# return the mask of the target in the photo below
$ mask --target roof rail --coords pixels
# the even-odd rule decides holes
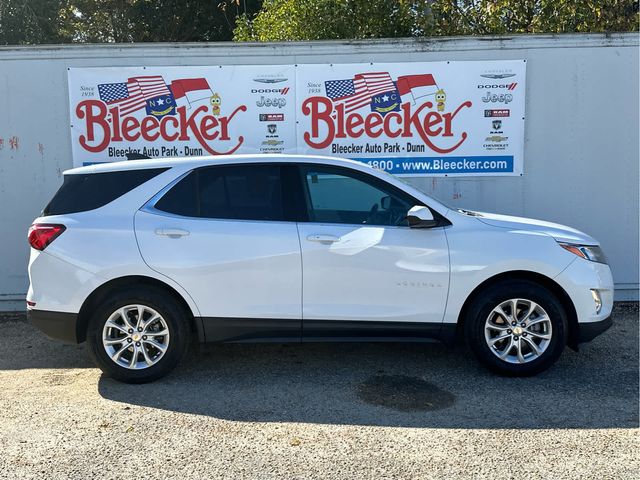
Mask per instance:
[[[149,156],[134,152],[131,152],[126,154],[127,161],[128,160],[135,160],[152,159]]]

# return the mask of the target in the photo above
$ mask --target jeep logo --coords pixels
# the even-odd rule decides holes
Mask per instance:
[[[513,94],[497,94],[493,93],[493,94],[489,91],[487,91],[486,96],[482,97],[482,101],[485,103],[502,103],[509,104],[513,99]]]
[[[267,98],[261,96],[260,100],[256,101],[256,105],[259,107],[272,107],[283,108],[287,103],[285,97]]]

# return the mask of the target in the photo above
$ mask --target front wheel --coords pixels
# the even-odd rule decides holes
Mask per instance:
[[[470,347],[480,362],[491,370],[501,374],[517,376],[535,375],[549,368],[561,355],[567,340],[567,320],[565,311],[554,294],[539,284],[527,281],[510,281],[493,285],[479,295],[471,305],[465,323],[465,334]]]
[[[155,380],[163,376],[173,369],[184,354],[188,346],[189,328],[187,315],[173,299],[162,292],[149,288],[140,288],[127,291],[115,292],[97,308],[90,321],[87,336],[89,352],[96,364],[107,374],[117,380],[128,383],[142,383]]]

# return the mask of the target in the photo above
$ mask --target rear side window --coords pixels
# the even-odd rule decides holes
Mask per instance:
[[[283,206],[283,185],[280,165],[237,165],[225,167],[221,166],[201,168],[192,172],[168,191],[155,205],[156,209],[179,215],[217,219],[262,220],[283,221],[286,217]]]
[[[43,211],[42,216],[67,214],[88,211],[101,207],[109,203],[154,177],[167,170],[167,168],[132,170],[85,174],[77,174],[65,175],[63,184]]]

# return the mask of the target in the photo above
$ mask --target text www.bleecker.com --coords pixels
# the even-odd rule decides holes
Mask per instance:
[[[443,174],[454,173],[473,173],[477,172],[494,173],[513,172],[513,156],[488,156],[484,157],[444,157],[426,158],[422,157],[414,160],[394,159],[390,158],[376,159],[357,159],[375,168],[398,174],[423,173],[439,173]]]

